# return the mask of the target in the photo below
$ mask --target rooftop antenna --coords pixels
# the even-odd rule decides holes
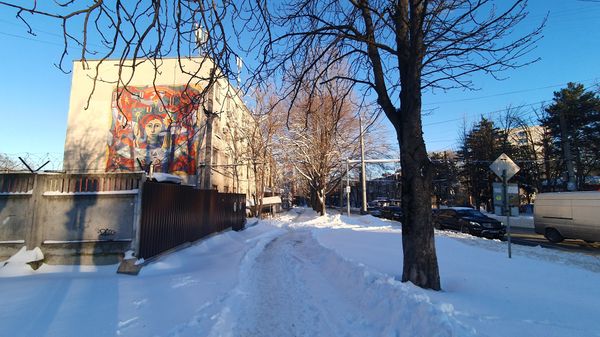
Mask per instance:
[[[243,66],[243,62],[241,58],[238,56],[236,56],[236,63],[238,72],[237,75],[238,88],[240,87],[241,83],[241,71]]]
[[[205,45],[208,39],[208,33],[202,26],[197,23],[194,24],[195,28],[194,33],[195,33],[196,43],[199,50]]]

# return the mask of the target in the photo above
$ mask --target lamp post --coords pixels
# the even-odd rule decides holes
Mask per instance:
[[[361,214],[367,214],[367,206],[366,183],[366,173],[365,156],[364,137],[363,133],[361,113],[359,111],[359,120],[360,138],[361,160],[361,177],[362,197]]]

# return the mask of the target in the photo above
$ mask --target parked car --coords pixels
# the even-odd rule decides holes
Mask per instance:
[[[400,206],[386,206],[382,208],[381,209],[381,217],[392,220],[401,221],[402,219],[402,210]]]
[[[375,206],[368,206],[367,208],[367,212],[371,215],[376,217],[380,217],[382,216],[380,208]]]
[[[563,241],[565,238],[580,239],[590,242],[595,242],[600,241],[600,223],[598,219],[600,218],[600,192],[590,191],[592,192],[575,192],[543,193],[539,194],[536,198],[534,210],[534,219],[535,233],[542,234],[551,242],[556,243]]]
[[[439,209],[434,216],[433,219],[434,226],[438,229],[452,229],[478,236],[483,236],[487,237],[500,238],[504,236],[506,232],[505,226],[497,220],[489,217],[477,210],[464,207],[452,207],[454,208]]]

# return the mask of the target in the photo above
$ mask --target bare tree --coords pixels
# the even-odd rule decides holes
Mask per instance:
[[[179,70],[189,77],[188,85],[201,85],[204,89],[192,99],[196,102],[203,102],[207,114],[213,113],[204,98],[220,79],[235,81],[239,78],[239,56],[250,50],[253,43],[247,43],[248,37],[265,27],[264,5],[263,1],[245,0],[234,3],[208,0],[190,1],[171,0],[133,1],[118,0],[112,1],[84,1],[0,1],[0,5],[14,9],[16,18],[32,36],[37,34],[31,18],[40,16],[57,20],[63,35],[63,51],[56,66],[65,73],[70,72],[69,50],[77,50],[76,58],[87,67],[87,60],[92,58],[100,61],[95,63],[93,78],[95,83],[102,80],[101,71],[103,63],[107,60],[118,65],[117,93],[121,95],[134,78],[138,66],[146,61],[154,66],[154,88],[164,58],[190,59],[196,55],[198,66],[191,69],[179,61]],[[91,98],[96,87],[90,93]]]
[[[61,68],[69,46],[78,46],[82,62],[91,55],[102,60],[119,58],[119,73],[132,73],[141,59],[153,63],[157,72],[162,58],[168,56],[187,57],[194,52],[200,52],[215,63],[208,76],[184,69],[193,81],[201,83],[207,82],[205,94],[217,78],[236,79],[236,54],[231,43],[249,40],[249,47],[239,49],[247,51],[258,45],[264,45],[262,74],[267,77],[280,70],[289,76],[287,83],[297,83],[290,87],[287,96],[293,102],[301,90],[307,70],[327,68],[342,61],[349,67],[349,76],[339,76],[330,80],[344,80],[363,90],[365,98],[372,97],[395,127],[401,152],[403,209],[403,243],[404,259],[402,280],[427,288],[441,289],[430,213],[432,168],[422,136],[421,109],[421,92],[428,89],[473,88],[468,75],[479,71],[494,75],[500,71],[525,65],[531,61],[518,62],[533,47],[541,32],[541,26],[528,33],[510,39],[513,29],[527,17],[525,0],[497,4],[490,0],[289,0],[275,12],[268,13],[266,2],[250,0],[231,2],[165,0],[141,1],[72,1],[25,5],[17,1],[0,1],[0,5],[15,8],[17,17],[28,26],[29,15],[41,15],[58,19],[62,24],[65,48],[59,64]],[[196,38],[196,22],[208,32],[209,39]],[[132,77],[124,75],[119,78],[119,86],[126,87]],[[98,45],[94,46],[89,41],[98,36]],[[273,29],[272,22],[282,27]]]
[[[543,142],[544,128],[536,124],[537,120],[526,115],[523,110],[523,107],[515,107],[509,106],[506,110],[500,117],[500,125],[503,129],[508,141],[513,145],[513,152],[511,156],[517,163],[521,169],[515,177],[520,187],[525,193],[527,203],[531,203],[533,195],[540,191],[544,162],[543,157]]]
[[[308,92],[309,85],[305,86],[307,91],[302,92],[292,108],[285,146],[292,154],[295,169],[308,183],[312,207],[323,216],[326,212],[325,203],[326,196],[337,187],[343,175],[343,159],[351,157],[358,152],[357,140],[359,132],[358,124],[353,113],[354,106],[351,101],[351,96],[347,86],[340,86],[332,82],[327,82]]]
[[[263,199],[268,188],[274,188],[274,178],[278,172],[277,164],[274,160],[274,147],[277,139],[281,133],[283,125],[282,114],[277,105],[279,98],[273,91],[272,87],[268,87],[264,90],[257,90],[255,93],[255,99],[256,105],[254,110],[250,115],[251,121],[244,122],[240,129],[241,133],[240,135],[247,143],[246,151],[248,160],[249,169],[254,180],[256,190],[253,196],[254,202],[256,206],[256,216],[260,217],[263,204]]]
[[[403,243],[404,259],[402,280],[411,282],[424,288],[441,289],[431,221],[431,199],[432,166],[428,157],[422,134],[421,109],[422,105],[421,92],[429,89],[474,88],[467,75],[477,72],[492,74],[508,69],[522,66],[532,61],[519,62],[522,56],[532,49],[541,32],[541,26],[528,33],[508,39],[516,26],[527,17],[526,2],[517,0],[507,5],[485,0],[456,0],[452,1],[432,0],[353,0],[349,1],[333,0],[316,1],[306,0],[290,0],[275,21],[286,32],[273,40],[271,52],[278,54],[272,68],[295,73],[296,84],[289,88],[288,95],[293,98],[300,92],[305,74],[315,69],[319,63],[323,70],[342,61],[350,67],[349,76],[339,76],[331,80],[345,80],[364,91],[366,96],[372,95],[395,128],[400,146],[402,171]]]
[[[19,166],[11,157],[5,154],[1,153],[0,154],[0,171],[4,171],[8,172],[17,170]]]

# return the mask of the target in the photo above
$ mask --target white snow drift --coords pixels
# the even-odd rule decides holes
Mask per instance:
[[[597,257],[549,250],[538,247],[513,246],[513,259],[506,258],[506,243],[447,232],[435,232],[443,292],[429,291],[398,281],[402,268],[402,236],[397,223],[369,217],[317,216],[311,211],[295,210],[277,220],[264,221],[241,232],[227,232],[211,237],[185,249],[148,264],[137,277],[115,274],[116,266],[43,266],[35,272],[24,262],[30,258],[15,258],[0,270],[0,336],[355,336],[600,336],[600,302],[600,261]]]

